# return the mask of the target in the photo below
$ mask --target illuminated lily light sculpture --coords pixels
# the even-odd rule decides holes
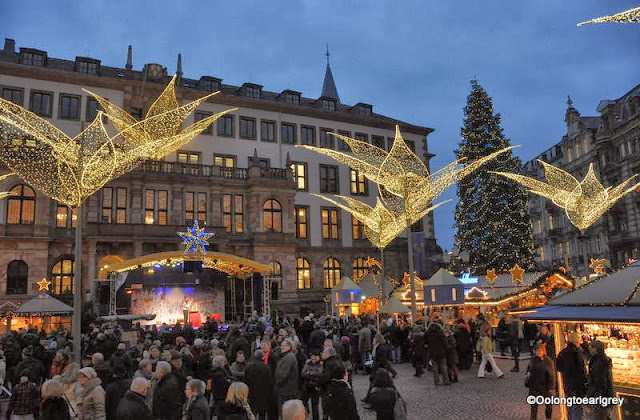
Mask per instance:
[[[366,142],[353,139],[346,136],[330,133],[348,144],[351,154],[312,146],[299,146],[328,156],[352,168],[378,184],[380,198],[374,208],[344,196],[338,196],[345,204],[323,197],[351,213],[368,227],[368,238],[374,238],[374,245],[386,245],[403,231],[407,230],[409,272],[411,276],[412,308],[412,318],[414,323],[417,319],[417,308],[415,290],[412,234],[410,230],[411,225],[422,218],[440,204],[432,206],[434,200],[458,180],[466,176],[483,164],[512,148],[505,148],[460,168],[461,160],[456,161],[431,175],[424,163],[405,143],[397,125],[393,146],[389,152]]]
[[[621,12],[613,15],[601,17],[578,23],[577,26],[580,26],[588,24],[606,22],[629,23],[634,23],[632,22],[640,23],[640,7]]]
[[[50,198],[71,208],[76,213],[74,290],[74,311],[72,325],[72,334],[77,341],[81,335],[82,243],[82,203],[108,182],[130,171],[146,159],[163,156],[187,143],[210,125],[220,114],[216,114],[197,122],[183,130],[178,130],[184,119],[203,99],[182,107],[176,106],[173,82],[154,103],[147,114],[148,119],[138,122],[123,115],[112,112],[113,123],[119,131],[114,136],[110,136],[102,121],[103,114],[100,110],[93,121],[75,137],[70,137],[44,119],[11,102],[0,99],[0,159],[21,179]],[[74,347],[74,358],[79,361],[81,345]],[[100,100],[101,105],[111,110],[120,108],[110,106],[108,101]]]

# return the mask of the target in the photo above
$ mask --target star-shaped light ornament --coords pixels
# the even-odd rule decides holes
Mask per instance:
[[[497,277],[496,270],[495,268],[493,269],[487,269],[486,276],[485,276],[489,282],[493,284],[493,283]]]
[[[589,267],[593,269],[595,274],[604,274],[605,272],[606,264],[606,260],[604,259],[599,259],[591,258]]]
[[[200,228],[197,220],[195,220],[192,227],[187,228],[187,232],[178,232],[177,235],[181,237],[185,246],[184,254],[199,254],[206,255],[206,248],[209,244],[208,239],[214,236],[214,233],[208,233],[204,231],[204,228]]]
[[[40,293],[41,292],[47,292],[49,291],[49,287],[51,284],[52,283],[45,278],[42,278],[42,280],[36,283],[38,285]]]
[[[370,267],[376,266],[377,268],[381,270],[382,269],[382,265],[381,262],[376,259],[372,257],[368,257],[365,262],[367,266],[368,265]]]
[[[522,275],[524,274],[525,270],[523,269],[516,263],[513,267],[512,269],[508,270],[510,273],[512,277],[512,282],[516,283],[517,282],[523,283],[522,282],[523,280]]]
[[[629,23],[634,23],[632,22],[640,23],[640,7],[621,12],[613,15],[601,17],[578,23],[577,26],[580,26],[588,24],[606,22]]]

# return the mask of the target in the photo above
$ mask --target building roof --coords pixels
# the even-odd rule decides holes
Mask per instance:
[[[323,84],[322,93],[321,97],[331,98],[336,100],[340,104],[340,100],[329,63],[327,65]]]
[[[460,286],[463,284],[456,277],[451,274],[444,268],[440,268],[434,275],[424,282],[424,287],[435,286]]]
[[[333,287],[332,291],[356,290],[361,290],[360,286],[358,286],[352,279],[347,276],[343,276],[339,282]]]
[[[483,295],[483,299],[497,300],[510,295],[514,295],[532,288],[542,278],[548,277],[548,273],[542,272],[525,272],[522,276],[523,281],[515,283],[512,281],[512,277],[510,273],[499,274],[492,283],[483,275],[477,275],[478,281],[476,284],[468,285],[466,286],[470,287],[474,286],[483,291],[487,292],[486,297]]]
[[[391,296],[390,298],[379,310],[380,313],[386,313],[390,314],[395,313],[408,313],[412,310],[405,305],[395,296]]]
[[[602,276],[570,292],[550,301],[548,305],[555,306],[583,306],[588,305],[589,307],[598,306],[629,306],[640,305],[640,267],[632,266],[610,274]]]
[[[590,129],[599,129],[601,125],[601,118],[596,116],[591,116],[587,117],[580,117],[580,122],[584,124],[585,128]]]
[[[26,302],[15,311],[15,314],[24,316],[39,315],[65,315],[72,314],[74,310],[72,307],[54,298],[47,294],[44,293]]]

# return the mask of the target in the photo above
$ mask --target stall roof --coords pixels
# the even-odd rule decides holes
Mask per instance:
[[[460,286],[462,283],[456,277],[451,274],[444,268],[440,268],[434,275],[424,282],[424,287],[435,286]]]
[[[468,284],[467,287],[474,286],[488,293],[483,299],[498,300],[510,295],[515,295],[533,288],[537,282],[543,278],[547,278],[551,274],[544,272],[525,272],[522,276],[522,282],[513,282],[511,274],[507,273],[500,274],[495,278],[493,282],[489,281],[484,275],[476,275],[478,279],[477,283],[473,284]]]
[[[363,295],[367,297],[378,298],[388,296],[394,289],[397,286],[381,274],[368,273],[360,279],[357,283],[359,285]]]
[[[548,305],[553,306],[561,305],[566,306],[601,305],[618,305],[623,306],[640,305],[639,287],[640,285],[640,267],[636,266],[632,266],[599,278],[557,298],[550,301]]]
[[[546,306],[537,309],[529,313],[522,314],[521,318],[533,321],[568,321],[587,322],[591,321],[596,322],[640,322],[640,306],[625,307],[623,306]]]
[[[395,313],[407,313],[412,311],[405,305],[396,297],[392,296],[379,310],[380,313],[386,313],[390,314]]]
[[[351,290],[361,290],[361,288],[347,276],[343,276],[339,282],[333,287],[332,291]]]
[[[18,308],[15,312],[18,316],[23,315],[28,316],[34,314],[57,315],[65,315],[73,313],[74,309],[70,306],[44,293],[26,302]]]

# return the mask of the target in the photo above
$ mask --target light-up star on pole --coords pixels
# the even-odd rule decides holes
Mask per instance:
[[[184,254],[194,253],[197,254],[206,254],[206,247],[209,245],[207,240],[216,234],[212,233],[205,233],[204,228],[200,228],[197,220],[194,220],[193,226],[191,228],[187,228],[187,232],[178,232],[177,235],[181,237],[185,246]]]
[[[49,291],[49,287],[51,284],[51,282],[47,280],[47,279],[43,277],[41,281],[36,283],[39,287],[39,291],[42,292],[47,292]]]

